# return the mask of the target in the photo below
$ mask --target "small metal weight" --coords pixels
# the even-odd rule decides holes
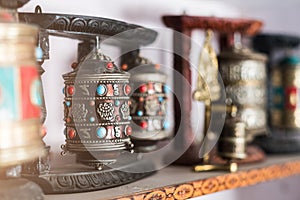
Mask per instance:
[[[130,81],[134,90],[131,96],[131,103],[130,110],[132,118],[132,125],[133,131],[131,137],[137,151],[140,152],[148,152],[156,149],[158,142],[171,137],[170,124],[166,117],[167,111],[167,96],[168,88],[166,84],[166,75],[159,70],[159,66],[152,63],[146,59],[138,56],[135,60],[137,64],[134,65],[140,68],[132,74]]]
[[[75,70],[64,75],[65,85],[64,91],[65,97],[65,102],[64,102],[66,145],[63,146],[64,151],[68,151],[76,154],[78,162],[95,167],[100,170],[104,166],[114,163],[124,150],[130,151],[133,146],[130,140],[129,135],[133,132],[130,123],[131,118],[130,113],[130,97],[131,88],[129,85],[130,74],[122,71],[112,62],[110,58],[102,54],[100,48],[97,47],[80,62]]]
[[[237,116],[246,126],[246,134],[247,140],[252,140],[255,135],[265,134],[267,130],[266,97],[266,56],[253,52],[249,49],[245,48],[236,48],[235,48],[221,52],[219,56],[219,62],[221,75],[225,85],[227,97],[231,99],[233,104],[238,106],[238,111]]]
[[[30,161],[44,154],[43,145],[41,138],[41,123],[40,119],[41,113],[40,107],[42,103],[41,82],[37,67],[35,54],[36,46],[36,40],[38,29],[32,26],[18,23],[1,23],[0,26],[0,167],[8,167]]]
[[[246,150],[246,142],[245,127],[245,123],[230,118],[226,120],[226,121],[222,132],[218,143],[218,153],[222,158],[227,159],[244,159],[247,157]]]

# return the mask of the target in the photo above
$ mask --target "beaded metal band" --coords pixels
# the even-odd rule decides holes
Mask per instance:
[[[239,85],[235,84],[237,85],[228,85],[226,88],[226,92],[229,97],[234,101],[236,105],[260,105],[265,106],[266,100],[266,89],[265,87],[261,87],[261,84],[257,85],[242,85],[244,86]]]
[[[262,62],[254,60],[248,60],[244,61],[240,61],[237,65],[236,63],[226,62],[222,63],[221,74],[224,81],[225,82],[231,82],[229,83],[238,82],[244,80],[246,81],[253,80],[265,81],[266,77],[266,70],[264,66],[265,64]]]

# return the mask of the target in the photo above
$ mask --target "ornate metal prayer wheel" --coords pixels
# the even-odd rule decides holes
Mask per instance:
[[[248,49],[244,48],[233,48],[233,50],[224,51],[219,55],[220,71],[225,85],[227,97],[231,99],[233,104],[238,106],[237,117],[246,124],[246,129],[247,139],[251,140],[254,135],[260,134],[264,134],[267,130],[266,98],[266,57],[262,54],[255,53]]]
[[[300,110],[299,101],[299,95],[300,81],[298,75],[300,72],[300,59],[295,56],[287,56],[280,61],[277,66],[272,69],[271,73],[270,82],[271,86],[270,101],[270,124],[275,128],[279,128],[296,129],[300,128],[300,119],[299,114]]]
[[[73,71],[64,75],[65,85],[64,91],[65,97],[65,102],[64,102],[66,145],[63,146],[63,150],[75,153],[77,157],[77,161],[100,169],[104,166],[116,162],[117,157],[121,155],[122,151],[127,150],[131,150],[133,146],[130,140],[129,135],[133,132],[130,123],[131,118],[130,113],[130,102],[129,97],[131,90],[129,83],[129,73],[121,71],[107,56],[105,56],[97,49],[88,54],[79,64],[77,68]]]
[[[139,70],[133,72],[130,80],[133,88],[134,88],[133,94],[131,96],[131,104],[130,109],[131,115],[133,119],[132,124],[133,131],[131,137],[137,151],[141,152],[145,152],[157,149],[156,143],[160,141],[171,137],[170,124],[166,116],[167,112],[167,96],[168,88],[166,85],[166,75],[159,70],[159,66],[152,63],[145,58],[137,57],[136,59],[140,66]]]
[[[37,69],[35,56],[37,33],[38,29],[32,26],[18,23],[1,23],[0,26],[0,167],[5,167],[20,164],[34,159],[44,154],[43,145],[41,138],[41,112],[40,108],[43,98],[42,98],[40,77]]]
[[[285,128],[296,129],[300,128],[300,99],[299,101],[300,95],[300,76],[299,78],[300,70],[300,59],[295,56],[290,56],[285,58],[280,62],[279,66],[272,74],[272,80],[273,85],[277,85],[277,89],[278,93],[281,92],[281,101],[277,102],[277,107],[273,106],[272,110],[277,109],[278,120],[272,122],[274,127]],[[280,73],[274,73],[278,71]]]

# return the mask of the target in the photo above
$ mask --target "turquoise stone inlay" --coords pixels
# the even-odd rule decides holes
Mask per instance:
[[[143,112],[141,111],[137,111],[137,115],[139,116],[143,116]]]
[[[70,101],[66,101],[66,106],[70,107],[71,103]]]
[[[41,97],[42,89],[40,80],[37,79],[33,81],[31,87],[31,101],[34,105],[41,106],[42,104],[42,95]]]
[[[164,129],[168,129],[170,127],[170,123],[167,121],[165,121],[163,125],[163,126]]]
[[[119,106],[120,105],[120,101],[118,100],[115,101],[115,106]]]
[[[159,102],[163,102],[163,97],[160,97],[158,98]]]
[[[96,133],[98,138],[102,139],[106,137],[107,132],[106,128],[102,127],[101,127],[97,128],[97,129]]]
[[[97,94],[100,95],[104,95],[106,92],[106,86],[101,84],[101,86],[100,84],[97,88]]]
[[[38,59],[42,59],[43,57],[43,52],[41,48],[39,47],[37,47],[35,51],[36,58]]]
[[[91,123],[95,122],[95,118],[93,117],[92,117],[89,119]]]
[[[169,93],[170,89],[166,84],[165,86],[164,84],[163,89],[165,93]]]
[[[281,60],[280,64],[285,65],[296,65],[300,64],[300,58],[296,56],[288,56]]]
[[[18,71],[15,68],[11,67],[0,67],[0,78],[1,94],[0,115],[0,119],[10,120],[11,119],[19,119],[21,116],[18,105],[19,105],[18,99],[19,97],[19,93],[16,85],[19,79],[18,75]]]

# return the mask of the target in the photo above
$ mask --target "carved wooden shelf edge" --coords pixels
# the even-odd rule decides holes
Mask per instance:
[[[291,176],[300,174],[300,161],[296,161],[292,162],[288,162],[283,164],[277,164],[266,167],[255,169],[217,176],[215,177],[199,180],[188,182],[181,184],[167,186],[162,188],[158,188],[142,192],[143,193],[136,193],[128,196],[124,196],[113,199],[120,200],[138,200],[161,199],[174,199],[179,200],[202,196],[205,195],[221,191],[254,185],[260,183],[283,178]]]

